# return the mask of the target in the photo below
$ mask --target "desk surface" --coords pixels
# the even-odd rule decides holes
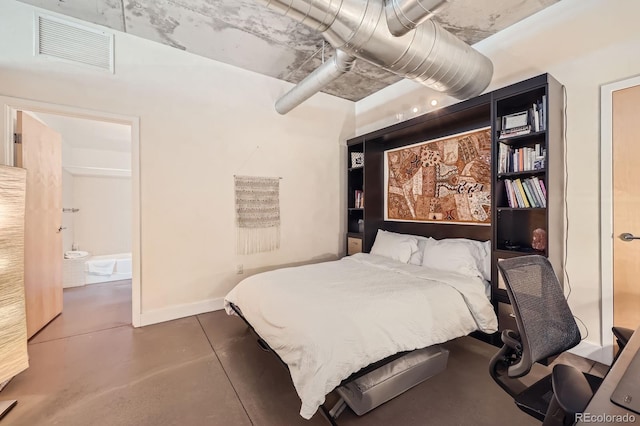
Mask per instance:
[[[621,415],[630,414],[634,415],[636,419],[640,419],[639,415],[614,404],[609,400],[620,379],[623,375],[634,356],[640,350],[640,328],[638,328],[603,381],[601,385],[585,409],[585,413],[595,416],[606,414],[607,415]],[[581,421],[576,424],[579,425],[594,424]]]

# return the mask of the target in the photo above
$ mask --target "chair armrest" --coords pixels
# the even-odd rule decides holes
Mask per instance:
[[[615,337],[618,341],[621,350],[627,344],[634,332],[634,330],[622,327],[612,327],[612,331]]]
[[[553,367],[552,376],[552,384],[554,395],[558,403],[567,416],[575,419],[575,414],[583,412],[593,395],[590,385],[583,373],[576,368],[568,365],[559,364]]]
[[[514,350],[519,353],[522,351],[522,344],[518,332],[508,329],[504,329],[501,334],[501,338],[502,342],[510,348]]]

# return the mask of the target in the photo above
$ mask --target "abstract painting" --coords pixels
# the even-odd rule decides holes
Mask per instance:
[[[491,221],[491,138],[490,127],[430,140],[396,149],[385,151],[386,207],[386,220],[489,225]]]

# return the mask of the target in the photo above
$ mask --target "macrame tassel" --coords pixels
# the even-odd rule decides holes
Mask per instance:
[[[250,254],[271,251],[278,249],[280,245],[280,226],[275,227],[265,228],[237,228],[237,246],[238,254]]]

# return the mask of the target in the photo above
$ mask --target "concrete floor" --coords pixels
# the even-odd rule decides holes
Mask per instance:
[[[137,425],[274,425],[328,425],[319,412],[308,422],[298,415],[300,404],[287,372],[275,357],[259,348],[253,335],[239,318],[228,317],[223,310],[136,329],[130,327],[130,282],[115,282],[65,290],[64,312],[29,342],[30,368],[14,378],[0,394],[0,399],[18,399],[18,404],[2,421],[2,426],[17,425]],[[499,424],[540,425],[537,421],[518,410],[510,398],[489,377],[487,365],[496,348],[472,338],[465,337],[446,343],[450,353],[447,370],[360,418],[348,409],[337,419],[340,426],[437,425],[494,425]],[[605,367],[570,355],[567,360],[585,371],[604,373]],[[533,375],[542,375],[547,369],[541,366]]]

